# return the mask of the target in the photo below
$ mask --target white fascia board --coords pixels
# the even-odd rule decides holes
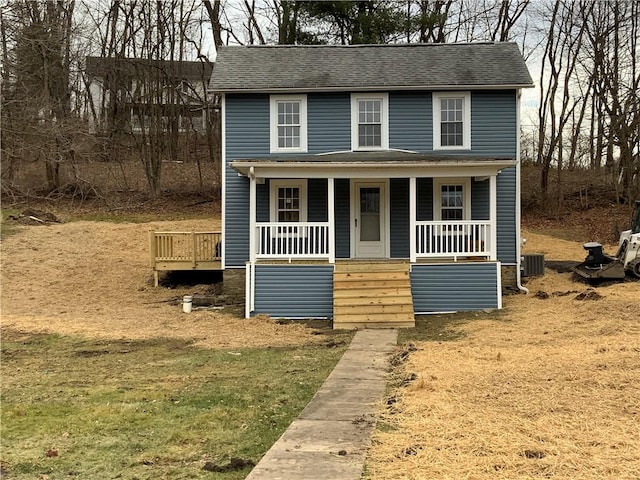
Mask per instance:
[[[226,269],[226,250],[225,246],[226,236],[225,232],[226,210],[226,97],[223,93],[221,97],[221,162],[220,166],[221,186],[221,243],[222,247],[221,264],[222,271]]]
[[[396,86],[390,85],[366,86],[338,86],[334,87],[302,88],[280,87],[281,88],[229,89],[211,90],[211,92],[220,94],[227,93],[235,94],[242,93],[303,93],[326,92],[349,92],[353,91],[364,92],[397,91],[410,91],[421,90],[428,91],[437,90],[448,91],[471,90],[503,90],[527,88],[535,88],[534,84],[482,85],[475,85],[410,85],[404,86],[400,85]]]
[[[476,177],[496,175],[500,170],[513,166],[515,161],[501,161],[503,162],[444,163],[424,164],[382,165],[378,163],[338,164],[311,164],[302,162],[290,163],[286,165],[275,165],[269,162],[244,164],[239,166],[232,163],[232,167],[243,175],[247,175],[250,168],[253,167],[256,177],[267,178],[401,178],[414,177],[418,178],[427,177]]]

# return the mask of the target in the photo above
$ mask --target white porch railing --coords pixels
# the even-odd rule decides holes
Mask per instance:
[[[441,257],[475,256],[491,256],[491,247],[490,242],[491,234],[489,221],[458,221],[454,222],[442,221],[417,221],[416,226],[416,258]]]
[[[333,254],[330,240],[332,234],[329,222],[317,223],[299,222],[301,223],[256,223],[256,258],[261,259],[328,259],[332,262]]]

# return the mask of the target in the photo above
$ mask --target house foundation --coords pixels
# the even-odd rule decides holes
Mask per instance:
[[[223,285],[222,290],[228,304],[240,305],[245,303],[245,289],[246,287],[245,282],[246,280],[245,269],[226,269],[223,273]]]

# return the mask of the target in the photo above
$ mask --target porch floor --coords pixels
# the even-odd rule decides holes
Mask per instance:
[[[333,279],[333,329],[415,327],[409,270],[410,266],[409,262],[387,261],[355,261],[351,260],[346,262],[336,261]]]

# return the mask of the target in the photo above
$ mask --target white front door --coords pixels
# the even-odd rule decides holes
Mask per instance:
[[[388,256],[388,207],[387,182],[352,181],[352,207],[351,211],[352,223],[352,256],[356,258],[382,258]]]

